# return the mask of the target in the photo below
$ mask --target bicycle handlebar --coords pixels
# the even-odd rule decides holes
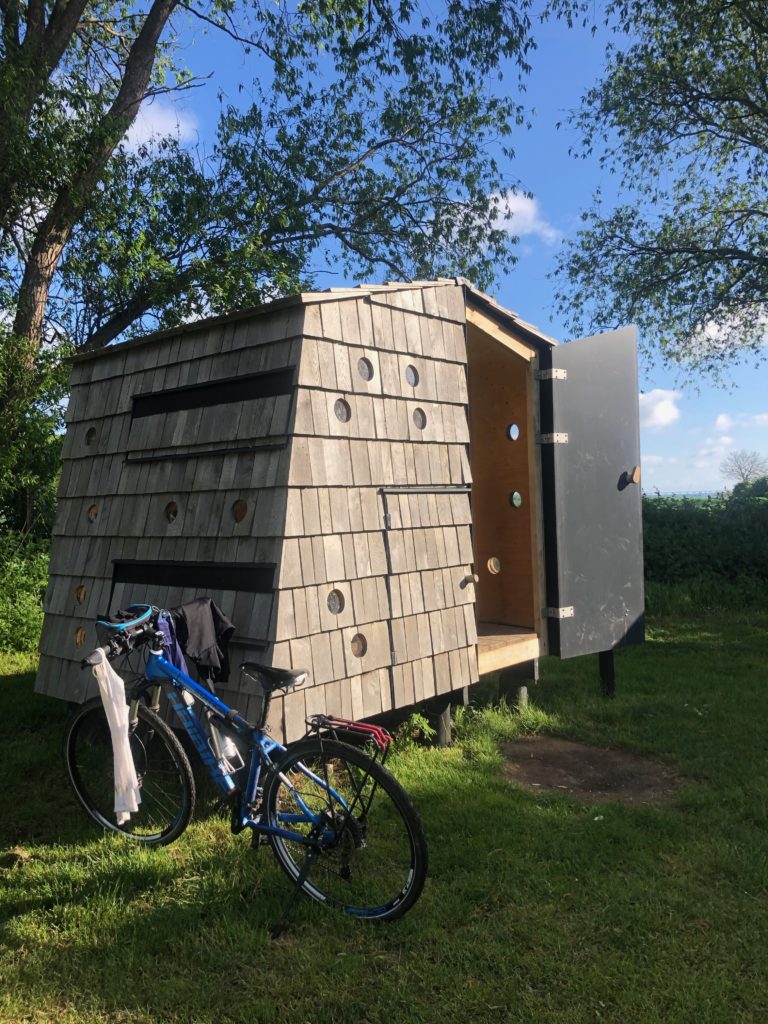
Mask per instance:
[[[163,638],[158,629],[156,617],[159,610],[152,605],[129,605],[127,611],[138,611],[136,617],[127,621],[110,621],[106,619],[97,619],[96,624],[102,635],[106,633],[106,644],[97,648],[81,661],[81,669],[93,666],[99,662],[93,658],[99,649],[109,661],[120,655],[135,649],[144,643]]]

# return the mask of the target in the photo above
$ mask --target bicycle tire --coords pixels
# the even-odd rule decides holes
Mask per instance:
[[[64,758],[67,777],[77,799],[88,815],[103,828],[146,846],[160,846],[170,844],[183,833],[193,814],[196,797],[194,777],[186,753],[168,725],[152,710],[142,705],[138,706],[138,716],[129,737],[141,793],[139,809],[125,824],[117,825],[114,813],[114,780],[112,742],[101,699],[97,697],[76,709],[67,723],[64,740]]]
[[[421,822],[408,794],[390,772],[363,751],[338,741],[314,738],[291,747],[265,786],[264,805],[267,824],[293,830],[307,838],[295,840],[269,833],[269,841],[280,866],[292,881],[297,882],[308,852],[307,839],[313,827],[308,819],[288,822],[284,816],[302,814],[296,795],[284,780],[288,780],[314,815],[325,814],[325,844],[301,888],[314,901],[339,908],[352,915],[378,921],[397,919],[410,909],[421,894],[427,873],[428,853]],[[348,809],[307,774],[306,768],[329,785],[347,802]]]

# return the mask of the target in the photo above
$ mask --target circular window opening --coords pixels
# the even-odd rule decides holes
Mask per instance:
[[[178,515],[178,506],[175,501],[171,501],[165,506],[164,513],[165,517],[169,523],[173,523]]]
[[[363,658],[367,651],[367,641],[364,635],[360,633],[353,635],[350,645],[353,655],[358,658]]]
[[[96,504],[92,504],[87,511],[87,517],[89,522],[93,523],[97,520],[98,516],[98,507]]]
[[[427,419],[426,414],[422,408],[416,408],[413,412],[413,421],[418,430],[422,430],[426,427]]]
[[[501,560],[497,557],[492,557],[488,559],[487,566],[489,572],[494,575],[501,573]]]
[[[78,604],[82,604],[85,599],[87,591],[85,586],[81,584],[76,588],[75,593],[75,598]]]
[[[420,377],[417,369],[414,365],[410,364],[406,366],[405,373],[406,382],[412,387],[416,387],[418,385]]]
[[[86,432],[84,442],[86,446],[90,446],[96,441],[97,432],[95,427],[90,427]]]
[[[334,406],[334,412],[336,417],[340,422],[345,423],[351,419],[351,408],[349,404],[346,400],[340,398],[335,401]]]
[[[79,626],[75,632],[75,643],[76,647],[80,647],[84,644],[86,637],[86,630],[83,626]]]
[[[345,606],[345,599],[343,594],[339,589],[334,589],[329,594],[327,600],[327,606],[330,612],[334,615],[340,614],[343,610]]]
[[[232,515],[236,523],[242,522],[246,515],[247,511],[247,504],[245,500],[242,499],[238,499],[232,504],[231,509]]]
[[[370,360],[362,356],[358,361],[358,372],[361,378],[365,381],[371,381],[374,376],[374,367]]]
[[[522,506],[523,502],[522,496],[519,492],[515,491],[510,494],[509,500],[511,505],[518,510]]]
[[[520,434],[520,427],[516,423],[512,423],[507,429],[507,436],[509,440],[515,441],[519,438]]]

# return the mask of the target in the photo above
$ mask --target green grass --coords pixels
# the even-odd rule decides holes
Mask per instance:
[[[522,719],[497,708],[462,716],[459,743],[449,751],[412,747],[397,756],[396,771],[420,807],[430,843],[431,874],[421,901],[400,923],[375,927],[343,918],[301,901],[287,933],[278,943],[267,936],[290,890],[266,848],[255,852],[214,816],[200,821],[166,850],[142,851],[96,833],[74,805],[63,782],[59,749],[65,711],[62,703],[32,695],[28,661],[5,659],[0,691],[0,886],[0,1020],[32,1022],[189,1022],[194,1024],[448,1022],[727,1024],[768,1020],[768,756],[768,614],[717,619],[657,621],[646,645],[617,655],[617,699],[608,702],[598,696],[595,659],[544,662],[533,706]],[[548,730],[599,745],[624,746],[665,760],[687,779],[673,804],[663,809],[586,804],[558,795],[529,794],[513,787],[501,774],[498,744],[513,735]]]

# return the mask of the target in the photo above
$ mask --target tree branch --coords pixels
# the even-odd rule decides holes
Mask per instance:
[[[14,324],[14,334],[28,338],[37,347],[41,344],[44,313],[51,282],[65,245],[84,207],[97,184],[112,153],[134,119],[149,86],[159,38],[179,0],[155,0],[129,52],[122,83],[110,109],[91,134],[84,149],[84,159],[77,178],[62,189],[37,232],[22,279]]]

